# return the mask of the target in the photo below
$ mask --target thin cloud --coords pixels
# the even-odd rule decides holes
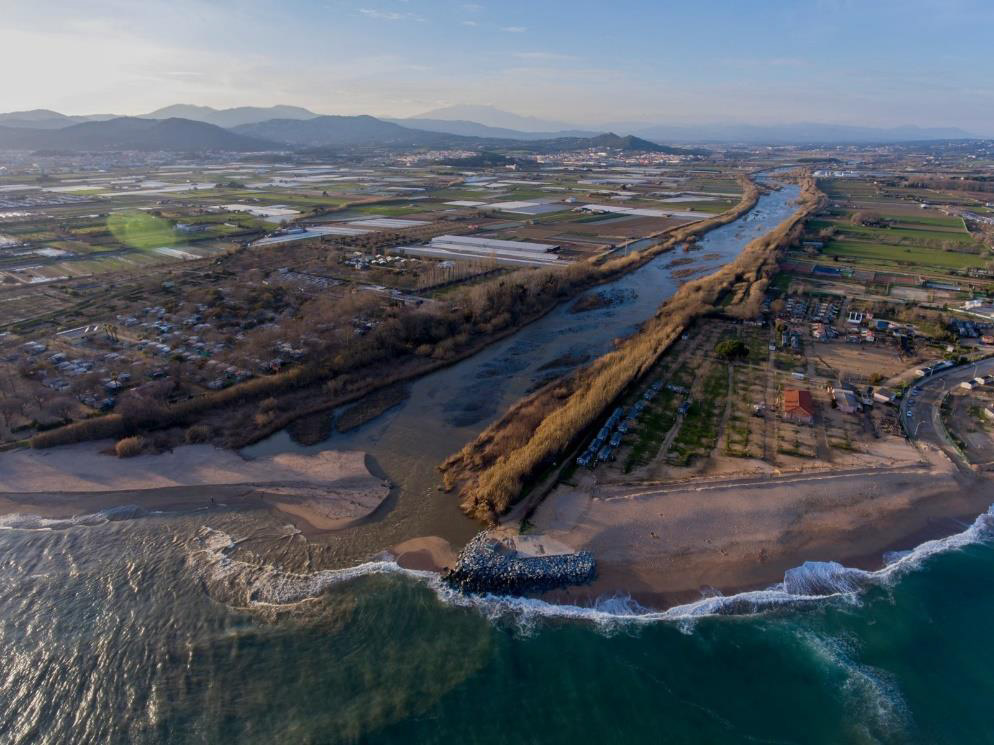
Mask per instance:
[[[542,51],[528,51],[524,52],[515,52],[512,56],[518,59],[534,61],[571,61],[577,59],[576,56],[552,52]]]
[[[463,22],[462,20],[462,25],[471,27],[475,27],[479,26],[479,23],[475,21],[471,20],[464,20]]]
[[[412,20],[423,21],[424,19],[412,13],[406,12],[387,11],[371,8],[360,8],[359,13],[367,17],[379,20],[390,21]]]
[[[507,26],[499,29],[504,32],[511,33],[524,33],[528,31],[528,27],[516,26]]]

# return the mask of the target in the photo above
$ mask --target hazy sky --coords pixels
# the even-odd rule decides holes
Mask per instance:
[[[625,121],[687,122],[728,120],[744,122],[813,121],[876,125],[960,126],[984,134],[994,133],[994,2],[966,0],[679,0],[477,0],[168,0],[0,0],[0,111],[45,107],[69,113],[142,113],[176,102],[218,106],[297,104],[325,113],[406,116],[454,103],[491,104],[521,113],[584,124]]]

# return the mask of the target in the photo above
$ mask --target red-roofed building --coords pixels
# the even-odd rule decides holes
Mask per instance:
[[[785,389],[783,395],[783,414],[785,420],[806,424],[813,424],[815,411],[812,395],[808,390]]]

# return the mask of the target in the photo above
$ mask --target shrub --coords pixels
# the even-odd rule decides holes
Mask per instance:
[[[145,446],[145,441],[143,437],[139,436],[130,436],[121,439],[117,442],[114,449],[117,457],[122,458],[134,457],[141,454]]]
[[[715,353],[718,358],[729,361],[745,359],[748,355],[749,351],[748,347],[740,340],[732,340],[728,339],[718,343],[715,348]]]
[[[186,430],[184,438],[187,444],[195,444],[207,442],[210,438],[211,434],[211,428],[205,424],[195,424]]]

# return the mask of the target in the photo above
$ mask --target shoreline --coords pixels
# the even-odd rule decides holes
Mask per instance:
[[[701,599],[709,594],[731,595],[746,591],[767,589],[783,581],[785,572],[810,562],[835,562],[849,568],[872,571],[884,568],[886,554],[912,550],[929,540],[945,538],[961,532],[994,504],[994,484],[984,479],[966,485],[948,474],[922,475],[901,486],[902,475],[892,475],[876,496],[827,494],[794,496],[788,487],[768,490],[781,493],[760,495],[731,491],[719,497],[692,489],[649,500],[609,522],[603,504],[580,509],[564,502],[536,516],[535,527],[576,549],[592,550],[598,561],[598,577],[592,585],[559,590],[542,597],[553,602],[589,605],[604,597],[624,593],[643,606],[661,610]],[[668,522],[683,538],[673,541],[661,526]],[[551,524],[557,519],[576,520],[573,526]],[[726,510],[729,501],[738,501],[737,509]]]
[[[597,578],[592,584],[546,592],[533,597],[555,604],[593,607],[598,600],[613,596],[627,596],[643,607],[659,612],[712,595],[730,596],[743,592],[767,589],[783,581],[785,571],[801,566],[806,561],[839,562],[843,567],[873,571],[884,567],[886,553],[911,550],[930,540],[946,538],[961,532],[994,503],[994,490],[988,482],[985,489],[946,489],[896,508],[880,510],[873,521],[863,523],[860,528],[798,533],[793,544],[766,561],[749,560],[746,555],[755,551],[761,542],[742,541],[735,555],[724,555],[720,546],[713,547],[710,556],[694,556],[679,550],[622,562],[610,557],[598,557]],[[299,502],[298,497],[277,493],[283,489],[300,489],[303,485],[280,485],[276,493],[264,486],[251,483],[231,483],[90,492],[33,492],[0,494],[0,517],[12,514],[36,515],[48,519],[70,518],[130,505],[147,511],[182,512],[253,509],[278,510],[287,516],[308,538],[347,526],[323,527],[320,517]],[[388,550],[400,567],[439,572],[453,567],[458,549],[438,536],[423,536],[403,541]],[[690,587],[683,578],[686,572],[714,580]],[[577,545],[543,534],[539,536],[575,549]],[[669,562],[669,570],[653,572],[661,560]]]

